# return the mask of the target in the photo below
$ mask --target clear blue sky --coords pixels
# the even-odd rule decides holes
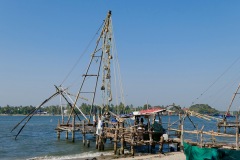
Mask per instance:
[[[53,84],[60,84],[99,27],[105,17],[108,10],[112,10],[112,16],[114,29],[127,104],[142,105],[147,102],[152,105],[166,105],[174,103],[182,106],[189,107],[193,101],[197,103],[207,103],[218,109],[223,110],[227,107],[240,81],[240,60],[229,68],[234,61],[240,57],[240,1],[219,1],[215,0],[209,1],[181,1],[177,0],[167,1],[154,0],[150,1],[136,0],[124,0],[114,1],[110,0],[92,1],[35,0],[14,0],[0,0],[0,106],[11,105],[37,105],[54,92]],[[228,67],[228,71],[202,96],[196,100]]]

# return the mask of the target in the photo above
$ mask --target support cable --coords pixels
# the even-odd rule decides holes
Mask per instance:
[[[71,69],[62,82],[60,86],[65,82],[76,67],[79,62],[81,59],[86,53],[88,49],[92,43],[95,38],[98,34],[102,27],[104,23],[104,20],[103,22],[97,31],[94,35],[93,38],[92,38],[83,52],[77,60]]]
[[[197,97],[192,103],[192,105],[195,104],[196,101],[200,99],[198,98],[201,98],[215,83],[216,85],[216,82],[228,72],[237,61],[239,61],[240,57],[238,57],[224,72],[214,81],[212,81],[214,82],[210,84],[206,89],[207,90],[203,90],[205,91],[201,93],[200,96]]]

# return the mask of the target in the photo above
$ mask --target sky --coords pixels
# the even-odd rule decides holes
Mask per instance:
[[[113,1],[109,0],[95,1],[84,0],[80,1],[74,0],[70,1],[56,0],[21,0],[0,0],[0,106],[38,105],[55,92],[54,84],[59,86],[86,48],[105,18],[108,10],[112,10],[112,18],[113,28],[120,66],[126,104],[132,104],[137,107],[147,103],[153,106],[160,105],[169,105],[173,103],[187,108],[193,104],[207,104],[219,110],[226,110],[237,87],[240,82],[240,42],[240,2],[236,0],[230,1],[205,0],[201,1],[176,0],[166,1],[153,0],[149,1],[143,0],[129,0]],[[237,96],[233,110],[239,109],[239,96]],[[72,72],[79,76],[80,72]],[[52,104],[59,103],[53,100]]]

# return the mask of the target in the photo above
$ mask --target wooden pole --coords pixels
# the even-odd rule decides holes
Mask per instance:
[[[181,123],[181,149],[183,149],[183,139],[184,127],[183,129],[184,118],[182,118]]]
[[[163,149],[164,138],[162,135],[160,138],[159,151],[161,154]]]
[[[89,149],[90,145],[90,140],[87,140],[87,146]]]
[[[75,140],[75,114],[73,115],[72,126],[72,142],[76,141]]]
[[[59,130],[60,124],[60,120],[58,118],[58,127],[57,134],[57,138],[60,139],[60,128]]]
[[[218,121],[217,127],[217,129],[218,127],[217,132],[220,132],[220,128],[219,123]]]
[[[114,142],[114,153],[116,156],[117,152],[117,139],[118,141],[117,137],[118,135],[118,130],[119,124],[118,122],[115,129]]]
[[[204,126],[202,126],[202,128],[200,132],[200,146],[202,149],[203,145],[203,130]]]
[[[121,139],[121,146],[120,153],[123,154],[124,154],[124,127],[123,122],[119,123],[121,124],[121,130],[122,128],[121,134],[122,132]]]
[[[224,121],[224,133],[226,133],[226,118]]]
[[[236,129],[236,150],[239,150],[239,116],[237,112],[236,119],[236,126],[237,124]]]
[[[150,152],[151,138],[153,138],[149,136],[151,136],[150,129],[150,117],[148,117],[148,125],[147,123],[148,127],[149,138],[150,142],[148,146],[148,154]]]
[[[237,89],[233,96],[229,106],[225,114],[226,115],[229,113],[230,109],[235,98],[238,93],[238,91],[240,88],[240,84],[239,84]]]
[[[60,130],[58,130],[57,133],[57,138],[60,139]]]
[[[134,127],[131,127],[131,139],[132,137],[131,142],[131,154],[134,158],[135,151],[134,153],[134,136],[135,138],[134,134],[135,135],[134,131]]]
[[[83,140],[83,144],[85,147],[85,142],[86,141],[85,137],[86,139],[85,134],[85,121],[83,119],[82,126],[82,130]]]
[[[170,116],[168,111],[168,129],[167,131],[168,137],[170,134],[169,130],[170,126]],[[169,144],[168,142],[168,153],[170,151]],[[170,138],[171,137],[169,137],[169,138]]]
[[[66,139],[68,139],[68,131],[66,131]]]
[[[101,151],[102,149],[102,142],[101,133],[98,137],[98,150]]]
[[[99,135],[96,135],[96,144],[95,145],[97,150],[99,145],[98,143],[99,139],[98,141],[99,137]]]

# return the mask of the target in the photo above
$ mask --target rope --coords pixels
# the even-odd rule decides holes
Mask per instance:
[[[210,84],[212,85],[209,85],[205,91],[200,94],[201,95],[197,97],[192,103],[192,105],[195,104],[195,100],[196,101],[204,95],[215,83],[216,85],[216,83],[223,75],[229,71],[232,67],[240,58],[240,57],[238,57],[224,72],[214,81],[212,81],[214,82]]]
[[[213,104],[217,102],[219,99],[220,97],[221,99],[222,95],[232,88],[236,83],[238,80],[239,82],[240,76],[239,76],[235,79],[234,80],[232,83],[229,83],[221,88],[221,89],[218,90],[216,94],[220,93],[219,94],[219,96],[212,101]]]
[[[98,34],[104,23],[104,20],[103,22],[97,31],[94,35],[93,38],[92,38],[83,52],[77,60],[76,62],[71,69],[62,82],[60,86],[65,82],[76,67],[79,62],[81,59],[86,53],[88,49],[92,43],[95,38]]]
[[[117,49],[115,41],[114,34],[112,35],[113,39],[113,47],[116,51],[115,53],[114,51],[115,55],[116,65],[118,74],[118,78],[120,87],[120,91],[122,103],[124,104],[124,108],[126,104],[125,105],[124,92],[123,87],[121,74],[119,61],[118,60],[118,55],[117,50],[116,47]],[[112,25],[112,29],[113,31],[113,27]]]

